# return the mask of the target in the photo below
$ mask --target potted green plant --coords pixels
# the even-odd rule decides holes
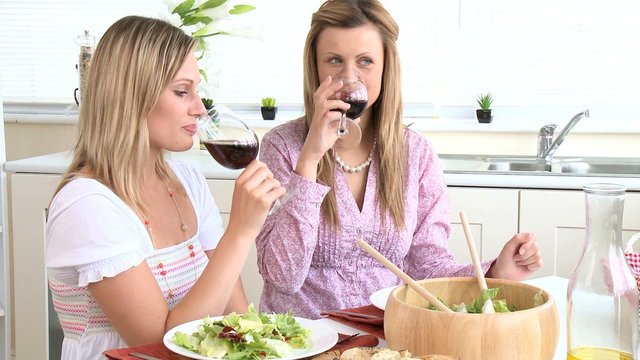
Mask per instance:
[[[274,120],[278,109],[275,105],[276,103],[276,99],[272,97],[264,97],[266,98],[262,98],[261,103],[262,103],[261,110],[262,116],[264,120]]]
[[[476,110],[476,116],[479,123],[490,123],[492,120],[492,113],[491,106],[493,101],[493,97],[491,93],[487,93],[485,94],[479,94],[476,99],[477,102],[480,107],[481,108]]]

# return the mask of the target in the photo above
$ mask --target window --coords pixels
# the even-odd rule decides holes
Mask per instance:
[[[635,50],[640,42],[640,25],[636,18],[640,4],[632,0],[613,0],[606,2],[583,0],[544,1],[536,0],[382,0],[400,26],[399,49],[402,61],[404,101],[409,105],[416,104],[423,115],[438,115],[451,110],[476,108],[475,99],[477,93],[491,91],[495,97],[494,106],[506,109],[569,107],[573,109],[598,106],[628,108],[640,97],[640,52]],[[100,1],[72,0],[0,0],[0,64],[5,100],[32,103],[73,103],[73,90],[79,85],[75,68],[79,51],[73,39],[87,29],[99,37],[117,18],[132,14],[155,16],[168,13],[164,2],[159,0],[122,0]],[[214,37],[218,61],[222,70],[218,76],[220,86],[215,99],[221,103],[255,105],[264,96],[275,96],[280,104],[299,105],[302,101],[302,51],[311,15],[323,1],[317,0],[237,0],[255,5],[257,9],[249,15],[262,36],[261,40],[227,37]]]

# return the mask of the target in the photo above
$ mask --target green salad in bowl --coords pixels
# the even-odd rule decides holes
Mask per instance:
[[[487,300],[491,299],[494,307],[494,311],[498,313],[517,311],[517,307],[513,305],[508,305],[504,299],[495,299],[497,296],[500,289],[499,287],[497,288],[491,288],[482,290],[480,295],[469,304],[462,303],[449,305],[442,299],[440,299],[446,306],[455,312],[466,313],[483,313],[482,309],[483,305]],[[535,294],[533,298],[534,307],[544,304],[544,299],[542,295],[542,290],[541,290]],[[437,310],[437,308],[430,303],[428,307],[431,310]]]
[[[212,318],[208,317],[204,318],[196,331],[190,334],[179,331],[174,332],[173,341],[181,347],[207,357],[232,360],[241,359],[271,359],[288,357],[294,349],[304,349],[310,346],[309,341],[309,330],[301,326],[291,313],[281,314],[269,314],[257,312],[252,303],[245,314],[232,313],[221,317]]]

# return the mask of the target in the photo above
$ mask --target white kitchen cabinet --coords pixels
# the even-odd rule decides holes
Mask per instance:
[[[260,297],[263,287],[263,281],[261,276],[258,271],[257,262],[257,251],[255,245],[251,247],[244,267],[241,276],[246,294],[249,302],[257,306],[259,305]],[[220,211],[225,229],[228,223],[232,200],[233,192],[235,180],[208,180],[208,184]]]
[[[462,263],[471,263],[471,259],[461,223],[459,212],[464,211],[468,220],[480,260],[487,260],[497,256],[505,243],[518,231],[518,189],[481,188],[459,187],[449,187],[448,192],[450,200],[451,220],[452,227],[449,245],[457,262]]]
[[[11,342],[11,320],[10,283],[9,279],[10,269],[8,235],[9,227],[7,201],[7,178],[4,169],[4,164],[6,160],[4,127],[2,97],[2,93],[0,88],[0,187],[0,360],[10,358]]]
[[[39,360],[49,359],[49,326],[60,329],[57,319],[49,319],[48,302],[48,287],[44,262],[45,226],[45,211],[61,178],[62,175],[15,173],[10,175],[10,206],[12,218],[13,278],[15,358]],[[61,331],[52,331],[51,334],[58,333]],[[55,349],[60,347],[56,344]]]
[[[521,230],[534,232],[543,256],[544,266],[535,276],[555,275],[563,277],[570,277],[581,255],[584,241],[585,221],[585,197],[582,190],[520,190],[520,222],[519,226]],[[625,242],[634,234],[640,232],[640,193],[626,192],[623,218],[623,232],[622,237]]]

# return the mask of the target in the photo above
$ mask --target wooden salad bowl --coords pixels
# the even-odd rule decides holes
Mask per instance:
[[[470,314],[429,310],[427,301],[406,285],[396,288],[390,295],[386,305],[384,320],[385,338],[390,348],[396,350],[406,349],[415,355],[436,354],[447,355],[457,359],[472,360],[518,359],[523,360],[544,360],[553,358],[559,339],[559,319],[556,302],[551,295],[542,289],[543,304],[534,308],[534,295],[542,290],[534,286],[513,281],[486,278],[488,288],[501,287],[496,299],[505,299],[509,307],[514,306],[519,310],[507,313],[481,314]],[[470,303],[481,293],[476,278],[435,278],[418,281],[418,283],[434,295],[449,304]]]

